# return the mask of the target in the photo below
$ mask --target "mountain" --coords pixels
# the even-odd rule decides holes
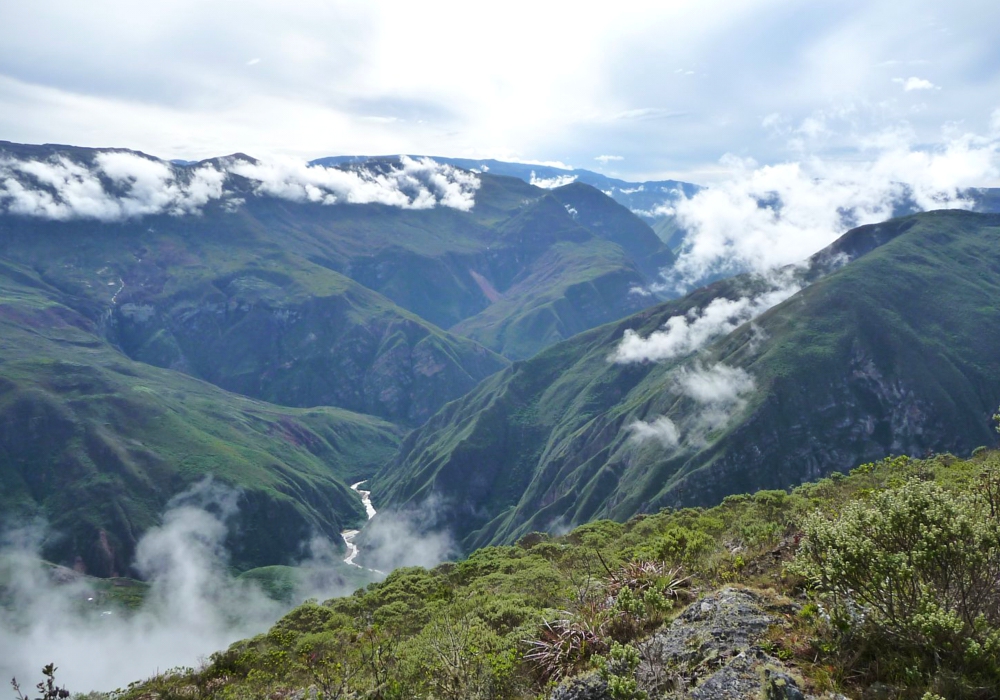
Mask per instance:
[[[371,473],[394,452],[401,430],[384,421],[334,408],[284,409],[229,393],[184,374],[132,361],[101,338],[98,323],[64,303],[67,294],[46,283],[35,271],[8,263],[0,263],[0,510],[8,521],[31,522],[34,516],[44,516],[52,534],[43,551],[46,557],[100,576],[128,575],[136,543],[143,532],[156,524],[169,499],[210,475],[239,491],[240,514],[230,543],[234,565],[242,569],[261,563],[291,562],[301,555],[299,546],[317,533],[338,542],[340,529],[365,521],[364,508],[345,484]]]
[[[989,421],[1000,400],[1000,263],[997,253],[1000,216],[940,210],[855,229],[813,259],[810,269],[775,281],[744,276],[727,280],[570,339],[489,378],[469,394],[448,405],[404,440],[399,453],[372,482],[384,508],[404,508],[432,498],[444,504],[442,514],[466,548],[511,541],[531,530],[555,530],[603,517],[621,519],[667,506],[716,503],[729,494],[791,485],[892,453],[963,452],[995,440]]]
[[[682,196],[689,197],[701,189],[700,185],[674,180],[632,182],[610,177],[590,170],[547,165],[502,161],[491,159],[475,159],[432,156],[434,160],[467,170],[517,178],[531,184],[549,188],[575,183],[590,185],[650,223],[655,222],[663,216],[662,210]],[[364,163],[386,156],[333,156],[313,160],[314,164],[338,166]]]
[[[521,358],[577,332],[642,309],[653,300],[628,292],[643,285],[674,258],[642,221],[594,189],[577,184],[551,192],[508,177],[469,173],[435,163],[401,158],[336,169],[265,163],[240,154],[193,163],[170,163],[133,151],[0,142],[0,510],[17,521],[42,516],[55,534],[45,544],[44,556],[99,576],[126,575],[136,543],[174,496],[210,476],[241,493],[240,521],[233,524],[230,546],[237,569],[292,562],[313,533],[339,542],[340,530],[361,523],[365,512],[346,484],[370,476],[391,457],[405,428],[415,426],[510,363],[474,338]],[[466,323],[467,337],[441,328]]]
[[[217,322],[205,320],[195,329],[177,329],[180,317],[191,323],[192,303],[202,303],[202,316],[218,315],[220,304],[241,307],[251,303],[299,318],[314,312],[345,316],[394,316],[387,328],[405,324],[410,345],[431,334],[447,345],[459,341],[428,329],[427,322],[445,330],[485,312],[471,324],[483,337],[516,336],[513,343],[495,342],[491,348],[517,347],[528,353],[580,330],[628,315],[655,300],[627,293],[648,284],[674,257],[641,220],[594,190],[577,186],[556,194],[509,177],[467,173],[428,161],[379,159],[341,168],[273,166],[239,154],[180,167],[130,152],[0,143],[0,154],[18,164],[5,166],[5,176],[20,189],[0,193],[10,213],[27,212],[33,215],[1,218],[0,255],[31,266],[46,265],[54,279],[68,274],[66,265],[93,262],[111,278],[100,283],[123,281],[120,303],[142,305],[143,328],[128,336],[141,346],[157,336],[147,354],[239,391],[286,380],[259,376],[299,359],[280,352],[233,370],[246,376],[230,377],[227,369],[205,358],[192,358],[185,337]],[[431,364],[448,363],[448,380],[458,388],[437,393],[454,399],[504,362],[461,342],[461,347],[435,356]],[[373,409],[374,399],[287,398],[288,391],[262,386],[256,396],[295,405],[319,401],[416,422],[427,414],[404,405]],[[506,317],[488,308],[503,297],[512,314],[526,313],[539,294],[558,303],[568,293],[575,309],[571,320],[556,312],[504,331],[488,328]],[[303,295],[351,296],[333,309],[299,309]],[[85,199],[79,212],[66,209],[81,186],[104,188],[111,196],[99,201]],[[168,211],[155,208],[154,186],[186,195]],[[145,215],[106,219],[107,209],[123,202]],[[89,241],[86,260],[66,261],[67,250],[82,253],[81,240]],[[160,181],[151,184],[133,177],[161,167]],[[575,202],[591,213],[578,222],[569,211]],[[53,213],[38,216],[42,201]],[[365,332],[379,339],[385,328]],[[563,269],[566,260],[587,260]],[[204,200],[191,205],[195,193]],[[134,315],[121,325],[133,325]]]

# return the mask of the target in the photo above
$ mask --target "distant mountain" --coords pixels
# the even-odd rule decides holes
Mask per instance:
[[[433,156],[434,160],[468,170],[518,178],[526,182],[547,188],[553,188],[567,184],[578,183],[589,185],[599,190],[650,223],[657,221],[665,215],[663,209],[682,196],[689,197],[701,189],[700,185],[674,180],[632,182],[610,177],[590,170],[573,168],[569,169],[554,166],[501,161],[492,159],[470,159]],[[334,156],[314,160],[313,163],[325,165],[340,165],[365,163],[369,160],[385,157],[357,156]]]
[[[258,161],[241,153],[194,163],[169,163],[133,151],[0,143],[0,512],[10,518],[46,517],[59,536],[46,545],[46,556],[98,575],[125,574],[136,542],[173,496],[208,474],[242,490],[242,517],[233,540],[234,564],[240,569],[291,561],[311,532],[337,539],[341,528],[359,523],[365,513],[345,484],[372,474],[391,456],[402,434],[510,363],[495,350],[518,360],[578,332],[643,309],[656,299],[637,293],[674,257],[644,222],[596,190],[580,183],[549,191],[510,177],[470,173],[426,160],[384,159],[334,169]]]
[[[990,418],[1000,401],[1000,216],[940,210],[853,230],[813,259],[810,271],[775,281],[744,276],[724,281],[566,341],[489,378],[468,395],[448,405],[405,439],[397,457],[382,470],[374,484],[386,507],[402,508],[434,497],[466,548],[511,541],[530,530],[556,530],[604,517],[619,519],[669,506],[718,503],[725,495],[765,488],[782,488],[889,454],[962,453],[995,440]]]
[[[238,396],[186,375],[130,360],[102,338],[101,321],[74,309],[82,300],[52,285],[27,267],[0,261],[0,510],[7,524],[32,522],[35,515],[45,516],[52,534],[42,551],[49,558],[99,576],[128,575],[138,537],[157,522],[169,498],[209,475],[241,490],[239,517],[230,543],[234,565],[246,569],[260,563],[291,562],[302,556],[299,546],[317,533],[339,542],[339,530],[365,521],[364,509],[346,484],[369,474],[392,454],[402,431],[382,420],[332,408],[286,409]]]

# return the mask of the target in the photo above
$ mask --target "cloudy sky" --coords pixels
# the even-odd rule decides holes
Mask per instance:
[[[558,2],[243,2],[92,2],[0,0],[4,39],[0,44],[0,140],[131,147],[167,158],[199,158],[235,152],[310,158],[338,154],[410,153],[560,162],[635,179],[670,176],[706,183],[722,179],[738,157],[764,164],[793,160],[805,153],[842,161],[865,160],[871,140],[886,132],[905,133],[911,143],[931,147],[963,132],[995,138],[1000,131],[1000,4],[994,2],[902,0],[741,0],[584,5]]]

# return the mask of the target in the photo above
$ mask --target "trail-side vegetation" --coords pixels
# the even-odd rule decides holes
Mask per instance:
[[[433,569],[404,568],[350,596],[322,602],[310,601],[290,612],[268,632],[216,653],[199,669],[176,669],[113,694],[131,700],[158,698],[437,698],[458,700],[544,697],[562,680],[587,671],[602,675],[613,698],[645,698],[635,682],[637,644],[700,596],[724,585],[742,586],[797,603],[765,637],[768,653],[796,670],[808,692],[838,691],[857,698],[874,685],[899,698],[921,698],[932,692],[946,698],[993,698],[1000,678],[1000,452],[980,450],[967,460],[945,455],[924,459],[892,458],[794,489],[733,496],[711,509],[666,510],[620,523],[598,520],[559,537],[531,533],[512,546],[483,548],[460,562],[442,564]]]

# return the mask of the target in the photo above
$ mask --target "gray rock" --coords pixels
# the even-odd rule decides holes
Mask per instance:
[[[597,674],[593,673],[571,679],[558,686],[550,696],[550,700],[612,700],[607,687],[607,682]]]
[[[691,700],[850,700],[838,695],[806,696],[794,674],[781,661],[769,655],[759,643],[770,626],[781,623],[783,614],[797,611],[797,604],[778,602],[772,597],[749,590],[727,587],[691,604],[669,625],[639,645],[640,663],[636,673],[639,689],[648,693],[650,699]],[[610,700],[606,683],[597,673],[570,680],[557,688],[550,696],[550,700]]]

